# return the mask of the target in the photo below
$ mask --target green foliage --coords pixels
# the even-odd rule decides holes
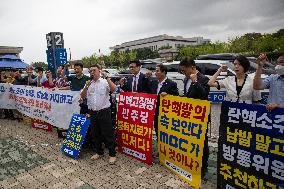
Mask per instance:
[[[137,59],[141,60],[150,59],[158,58],[160,57],[158,51],[153,51],[149,48],[140,48],[142,49],[138,49],[134,50],[137,52]]]
[[[127,66],[129,61],[137,59],[137,52],[135,51],[128,51],[124,52],[112,51],[110,55],[108,56],[105,55],[99,56],[95,54],[90,56],[91,57],[84,57],[82,58],[82,62],[84,65],[84,67],[90,67],[90,65],[94,64],[98,64],[105,67],[109,67],[118,68],[125,67]],[[101,64],[105,63],[104,64],[104,65]]]
[[[195,59],[198,56],[204,54],[229,53],[238,53],[243,54],[249,56],[253,56],[257,57],[261,53],[266,52],[270,60],[271,59],[276,59],[279,55],[284,53],[284,29],[281,29],[275,33],[271,34],[249,33],[242,36],[236,37],[228,40],[228,42],[219,42],[211,43],[202,45],[182,47],[178,48],[178,53],[174,60],[180,60],[185,57],[189,56]],[[98,64],[102,65],[102,61],[106,67],[111,67],[118,68],[127,67],[129,61],[138,59],[141,60],[158,58],[160,57],[158,51],[153,51],[149,48],[144,48],[140,49],[132,50],[127,50],[124,52],[112,51],[110,55],[106,56],[107,55],[99,56],[95,54],[88,57],[83,57],[82,62],[86,68],[93,64]],[[172,47],[162,47],[159,49],[166,49]]]
[[[175,58],[175,60],[180,60],[183,58],[188,56],[194,58],[194,59],[198,56],[202,54],[208,54],[229,52],[229,48],[227,44],[226,43],[216,42],[217,43],[212,43],[201,45],[195,46],[191,46],[180,48],[179,47],[178,54]]]
[[[171,46],[163,46],[158,49],[160,50],[167,49],[171,49],[173,47]]]
[[[100,63],[99,58],[95,55],[97,54],[94,54],[88,57],[83,57],[82,59],[82,63],[84,66],[84,67],[88,68],[92,65],[95,64],[99,64],[100,66]]]
[[[185,57],[189,56],[195,58],[200,55],[204,54],[225,53],[238,53],[243,54],[249,56],[257,56],[261,53],[266,53],[270,59],[276,59],[279,55],[284,53],[284,29],[281,29],[275,33],[271,34],[249,33],[242,36],[233,38],[234,39],[229,39],[227,43],[216,42],[214,43],[206,44],[198,46],[193,46],[183,47],[178,49],[178,54],[174,59],[179,60]]]

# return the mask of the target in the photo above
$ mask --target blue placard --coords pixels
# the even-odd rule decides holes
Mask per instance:
[[[67,53],[65,48],[56,48],[56,63],[57,67],[61,65],[63,65],[67,63]]]
[[[62,148],[61,149],[63,153],[67,155],[73,157],[71,158],[77,159],[79,155],[81,148],[88,130],[89,125],[90,121],[85,115],[80,114],[76,114],[72,116],[71,120],[66,137],[66,138],[63,142]]]
[[[265,106],[224,101],[222,104],[220,120],[218,150],[217,189],[234,188],[282,188],[284,181],[284,108],[277,108],[270,112],[268,112]]]
[[[212,91],[211,93],[210,91],[209,98],[210,98],[210,102],[219,103],[224,101],[225,100],[226,92],[224,91]]]
[[[67,62],[67,53],[65,48],[56,48],[55,51],[56,67],[60,66],[61,65],[65,65]],[[48,66],[48,68],[51,72],[53,76],[55,76],[56,70],[54,66],[53,55],[53,49],[51,48],[47,50],[46,50]]]

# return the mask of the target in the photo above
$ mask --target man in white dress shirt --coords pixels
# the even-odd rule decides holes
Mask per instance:
[[[102,156],[104,152],[102,148],[102,142],[104,142],[106,146],[109,150],[109,157],[110,155],[109,163],[114,164],[116,160],[115,141],[114,130],[112,126],[111,117],[111,112],[110,105],[111,107],[110,98],[110,92],[116,92],[116,86],[110,79],[105,72],[101,72],[100,66],[95,64],[91,66],[89,70],[91,78],[91,80],[87,81],[86,84],[81,93],[81,97],[83,98],[87,97],[87,103],[89,111],[91,121],[90,126],[90,133],[94,133],[91,139],[94,144],[96,150],[96,154],[91,157],[92,160],[96,160]],[[100,77],[100,74],[102,74],[103,78]]]

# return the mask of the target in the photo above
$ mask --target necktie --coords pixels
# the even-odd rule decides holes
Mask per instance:
[[[136,76],[134,76],[133,79],[134,79],[133,83],[133,87],[132,91],[135,92],[137,92],[137,88],[136,84],[137,86],[136,80]]]

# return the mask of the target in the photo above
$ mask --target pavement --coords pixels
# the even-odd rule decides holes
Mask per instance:
[[[154,159],[154,164],[150,166],[122,154],[117,154],[117,161],[115,165],[108,164],[108,156],[106,152],[103,158],[94,161],[90,159],[93,154],[92,150],[82,150],[79,159],[75,160],[62,154],[60,150],[62,139],[58,139],[56,131],[50,132],[32,128],[26,123],[14,120],[0,119],[0,188],[7,189],[15,189],[30,188],[35,189],[39,188],[43,189],[45,188],[68,189],[72,188],[77,189],[101,189],[105,188],[110,189],[124,189],[135,188],[139,189],[146,188],[152,189],[157,188],[161,189],[166,188],[181,188],[179,189],[191,188],[189,185],[158,163],[158,159]],[[216,184],[217,180],[216,171],[217,173],[217,146],[215,142],[210,142],[210,152],[208,172],[202,182],[201,188],[211,189],[212,188],[217,188]],[[154,153],[157,151],[156,145],[153,141]]]

